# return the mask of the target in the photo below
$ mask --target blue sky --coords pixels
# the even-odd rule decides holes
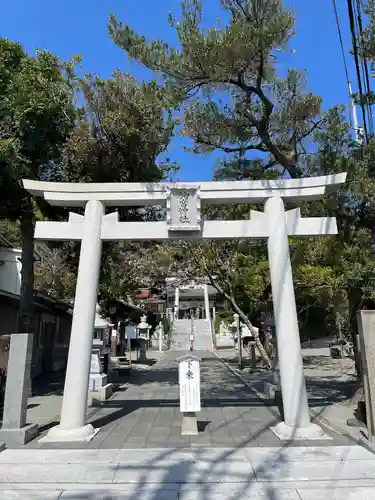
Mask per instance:
[[[121,49],[117,48],[107,34],[106,24],[111,11],[149,39],[162,38],[170,42],[174,42],[173,31],[168,27],[167,16],[169,11],[178,13],[180,0],[150,0],[139,2],[132,0],[65,0],[61,2],[53,2],[45,0],[19,0],[11,2],[6,2],[1,6],[0,35],[22,43],[27,51],[31,53],[37,48],[50,50],[66,60],[74,54],[83,55],[85,71],[98,73],[107,78],[116,68],[133,73],[139,78],[147,77],[147,73],[138,65],[127,60],[126,55]],[[307,70],[309,89],[324,98],[323,105],[326,109],[336,104],[347,104],[348,100],[347,88],[331,0],[290,0],[288,3],[297,16],[296,29],[297,34],[291,43],[291,48],[296,49],[294,54],[283,58],[284,62],[279,68],[284,70],[289,66]],[[171,145],[168,155],[179,162],[182,168],[178,176],[180,180],[210,180],[217,153],[200,156],[182,151],[182,141],[176,138]],[[346,11],[346,1],[338,0],[338,4],[352,81],[355,82],[355,74],[352,59],[349,53],[351,42]],[[217,0],[205,0],[205,24],[214,23],[219,14]]]

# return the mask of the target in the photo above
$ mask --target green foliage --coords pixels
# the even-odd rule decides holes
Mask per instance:
[[[35,57],[28,56],[20,45],[3,38],[0,41],[0,171],[1,206],[12,218],[20,217],[20,210],[24,209],[26,196],[20,182],[22,178],[38,179],[43,177],[59,159],[62,144],[72,129],[74,123],[75,113],[71,83],[64,75],[64,65],[57,57],[46,51],[37,52]]]
[[[375,0],[366,0],[364,3],[365,8],[365,12],[367,16],[367,25],[363,31],[360,46],[364,55],[374,64],[375,58]]]
[[[164,154],[174,133],[176,122],[173,118],[174,96],[154,82],[139,83],[130,75],[116,71],[110,79],[104,80],[95,75],[87,75],[82,79],[77,79],[77,83],[85,99],[85,108],[81,110],[74,130],[63,147],[63,173],[68,181],[81,182],[157,182],[167,178],[177,170],[178,166],[165,157],[162,161],[159,156]],[[152,255],[148,245],[125,243],[108,243],[103,246],[101,276],[99,293],[101,302],[107,301],[114,297],[128,301],[133,290],[145,283],[150,284],[150,276],[154,276],[155,272],[152,265]],[[153,220],[159,216],[153,207],[142,210],[120,208],[119,212],[122,220]]]
[[[172,104],[171,97],[154,82],[138,84],[132,76],[116,71],[111,79],[101,80],[97,75],[89,75],[77,81],[85,99],[85,109],[81,111],[77,126],[64,146],[63,157],[65,172],[69,180],[85,182],[139,182],[158,181],[168,176],[177,166],[169,161],[159,162],[156,157],[165,152],[174,131],[175,123],[171,116],[170,108]]]
[[[17,222],[8,219],[2,218],[4,219],[0,219],[0,235],[4,237],[12,246],[16,247],[20,247],[22,243],[22,240],[19,225]]]
[[[305,90],[305,75],[290,68],[285,78],[276,73],[276,65],[281,52],[288,50],[288,43],[293,33],[294,17],[281,0],[221,0],[221,6],[229,20],[225,23],[218,21],[217,26],[207,29],[202,27],[202,0],[183,0],[180,18],[176,19],[170,16],[170,25],[177,34],[179,48],[175,48],[160,40],[149,42],[130,27],[111,16],[109,26],[110,35],[118,45],[127,51],[128,55],[164,77],[166,88],[172,88],[178,98],[186,100],[183,134],[194,140],[193,151],[200,153],[220,149],[243,159],[248,151],[259,151],[270,156],[263,169],[281,166],[294,177],[304,174],[297,158],[304,153],[307,144],[306,139],[319,126],[321,99]]]
[[[226,26],[219,21],[217,26],[206,30],[202,29],[202,3],[198,0],[186,0],[181,3],[182,13],[181,18],[176,19],[169,15],[170,26],[175,30],[181,49],[179,50],[160,40],[148,43],[144,36],[138,35],[131,27],[120,22],[112,14],[108,30],[116,43],[127,51],[132,58],[139,60],[149,68],[163,73],[168,80],[188,90],[200,85],[212,82],[225,84],[235,75],[240,72],[250,79],[257,79],[257,63],[263,55],[268,55],[286,43],[291,36],[294,22],[292,14],[285,9],[279,0],[270,0],[241,2],[242,8],[236,6],[237,2],[223,1],[221,5],[231,12],[231,21]],[[265,70],[272,73],[271,60],[265,63]]]

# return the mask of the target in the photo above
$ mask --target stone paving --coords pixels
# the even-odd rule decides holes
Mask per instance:
[[[375,500],[375,456],[359,446],[310,447],[296,448],[285,446],[276,448],[198,448],[180,449],[162,448],[158,449],[56,450],[6,450],[0,454],[0,500],[234,500]]]
[[[176,358],[181,355],[181,351],[171,351],[166,353],[163,359],[142,374],[136,374],[114,394],[112,398],[91,411],[89,421],[101,430],[89,444],[81,443],[41,443],[35,440],[25,446],[32,448],[108,448],[182,448],[199,446],[210,447],[237,447],[241,446],[260,447],[280,447],[280,442],[269,428],[281,420],[279,408],[256,391],[247,386],[233,373],[211,352],[196,352],[202,358],[201,367],[201,385],[202,411],[198,414],[199,436],[181,436],[181,416],[179,410],[179,400]],[[315,443],[329,446],[351,444],[349,439],[338,434],[325,430],[333,439]],[[309,444],[298,441],[294,445],[301,446]]]
[[[181,435],[181,417],[179,411],[177,360],[182,350],[169,352],[147,370],[135,372],[118,389],[110,400],[89,411],[89,421],[101,430],[89,444],[41,443],[36,440],[19,449],[8,449],[0,453],[0,500],[334,500],[375,500],[375,455],[352,440],[328,428],[323,429],[333,439],[313,442],[283,442],[278,440],[269,428],[281,420],[279,408],[264,396],[259,389],[267,375],[263,373],[251,374],[247,371],[238,374],[231,360],[232,352],[218,352],[223,361],[210,351],[196,352],[201,358],[201,384],[202,410],[198,415],[200,435],[191,437]],[[309,394],[317,411],[331,404],[331,399],[345,397],[345,390],[337,387],[337,381],[326,379],[320,384],[309,384]],[[339,381],[346,385],[349,379]]]

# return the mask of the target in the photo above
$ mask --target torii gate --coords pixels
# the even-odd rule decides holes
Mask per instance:
[[[323,436],[323,429],[310,421],[302,358],[288,241],[289,236],[337,235],[336,219],[328,217],[302,218],[299,208],[285,212],[283,201],[313,200],[321,198],[328,188],[345,182],[346,172],[334,175],[287,180],[182,183],[53,183],[28,180],[23,181],[24,188],[33,195],[42,197],[52,205],[72,207],[85,207],[85,216],[70,213],[68,222],[36,222],[35,238],[39,240],[81,240],[81,247],[68,360],[60,424],[49,431],[48,439],[52,441],[90,441],[96,432],[92,425],[86,423],[86,414],[91,351],[100,267],[102,241],[122,240],[227,239],[263,238],[268,239],[268,253],[277,339],[284,418],[273,430],[280,439],[316,439]],[[264,212],[251,211],[249,220],[225,221],[202,221],[200,214],[201,204],[260,203],[265,201]],[[140,206],[146,205],[165,205],[167,210],[167,221],[149,222],[120,222],[116,211],[105,215],[105,207]]]

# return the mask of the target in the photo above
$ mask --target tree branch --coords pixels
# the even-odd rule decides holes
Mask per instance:
[[[197,136],[196,141],[202,144],[219,149],[227,153],[233,153],[246,151],[253,150],[257,150],[265,152],[269,151],[264,147],[262,142],[255,144],[251,144],[246,146],[238,147],[229,147],[221,145],[215,144],[207,140],[206,140],[199,136]]]

